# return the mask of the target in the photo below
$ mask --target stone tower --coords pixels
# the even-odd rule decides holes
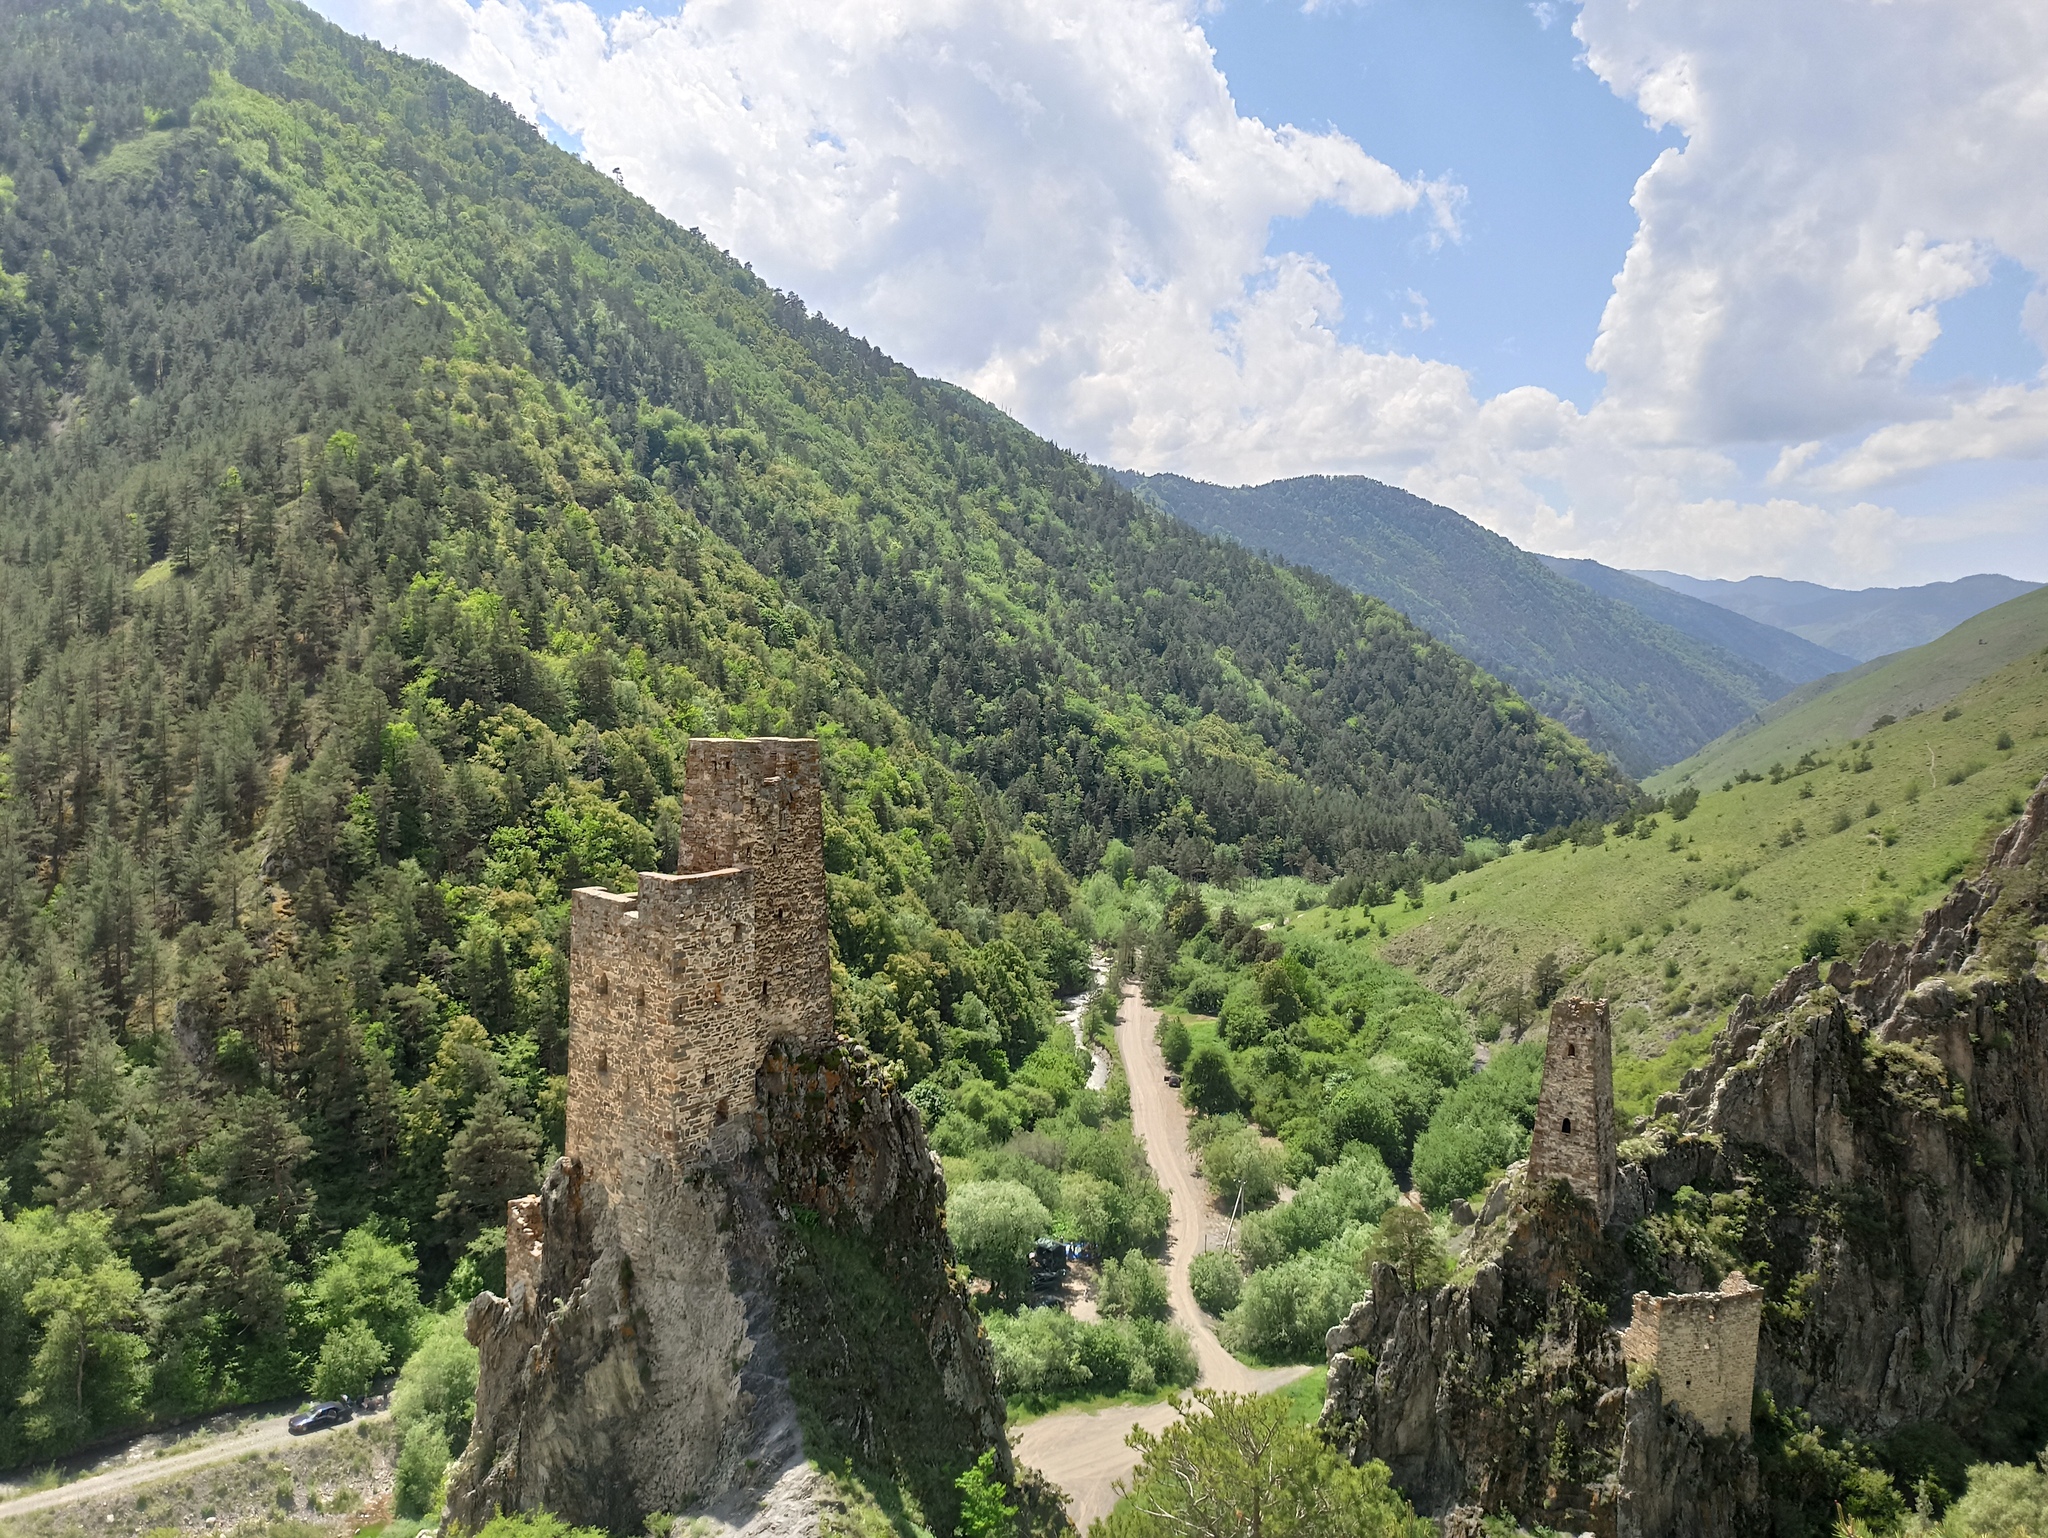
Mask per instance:
[[[1664,1403],[1692,1414],[1710,1434],[1747,1435],[1750,1429],[1763,1293],[1738,1271],[1730,1272],[1717,1292],[1654,1297],[1640,1291],[1634,1295],[1632,1320],[1622,1337],[1625,1357],[1632,1364],[1648,1365],[1658,1373]]]
[[[1609,1014],[1606,1002],[1573,997],[1558,1000],[1552,1007],[1543,1073],[1527,1172],[1532,1183],[1561,1177],[1606,1220],[1611,1213],[1616,1177],[1616,1155]]]
[[[584,887],[572,896],[567,1152],[610,1191],[624,1191],[630,1164],[687,1167],[724,1125],[744,1126],[752,1111],[755,1076],[771,1043],[781,1040],[816,1049],[833,1041],[818,745],[813,739],[693,739],[688,749],[678,874],[640,873],[635,895]]]

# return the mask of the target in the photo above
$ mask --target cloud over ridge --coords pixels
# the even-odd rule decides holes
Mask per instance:
[[[1686,136],[1645,168],[1634,195],[1639,228],[1589,352],[1607,387],[1587,411],[1533,386],[1481,399],[1457,364],[1344,340],[1344,294],[1314,252],[1270,249],[1274,223],[1329,206],[1361,219],[1401,221],[1417,240],[1457,240],[1463,190],[1444,177],[1397,171],[1341,132],[1268,124],[1239,112],[1190,1],[690,0],[671,16],[634,11],[607,20],[578,0],[322,0],[333,19],[425,56],[579,136],[586,153],[663,209],[921,370],[957,379],[1050,436],[1104,461],[1237,482],[1312,472],[1375,474],[1462,509],[1522,543],[1629,564],[1878,579],[1919,564],[1961,527],[1897,496],[1962,461],[2026,466],[2048,452],[2048,400],[2040,380],[1930,390],[1913,373],[1941,331],[1940,305],[1984,283],[1996,256],[2048,272],[2048,15],[2029,0],[1813,0],[1587,0],[1574,25],[1588,64],[1611,89]],[[2031,538],[2034,564],[2048,565],[2039,500],[2006,491],[1963,521],[1977,539]],[[2048,347],[2048,303],[2037,286],[2027,327]]]

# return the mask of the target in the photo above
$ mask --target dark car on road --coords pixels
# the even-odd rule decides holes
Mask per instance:
[[[353,1410],[346,1401],[325,1401],[316,1403],[288,1419],[288,1432],[293,1435],[301,1435],[343,1424],[353,1419]]]
[[[1183,1081],[1180,1073],[1173,1071],[1168,1071],[1164,1076],[1165,1083],[1170,1087],[1177,1088],[1181,1087]]]

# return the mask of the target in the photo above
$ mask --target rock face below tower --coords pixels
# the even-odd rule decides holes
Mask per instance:
[[[479,1296],[466,1321],[481,1358],[475,1429],[449,1480],[449,1520],[473,1531],[498,1511],[551,1510],[573,1522],[633,1533],[653,1511],[708,1517],[721,1526],[778,1535],[817,1532],[824,1493],[820,1462],[886,1482],[931,1531],[952,1530],[955,1476],[986,1450],[1010,1473],[1003,1412],[985,1339],[956,1271],[944,1225],[945,1183],[916,1113],[866,1054],[837,1040],[831,1027],[818,753],[813,741],[693,741],[678,875],[641,874],[636,896],[581,889],[572,905],[568,1150],[533,1197],[508,1212],[507,1297]]]
[[[1751,1434],[1752,1384],[1780,1432],[1795,1408],[1830,1430],[1872,1443],[1916,1422],[1955,1427],[1980,1457],[2018,1463],[2039,1445],[2033,1395],[2048,1370],[2048,1002],[2037,936],[2048,912],[2048,780],[2044,780],[1974,880],[1958,882],[1908,943],[1873,943],[1855,965],[1805,963],[1763,997],[1741,999],[1707,1057],[1621,1147],[1604,1214],[1596,1210],[1606,1156],[1585,1176],[1553,1141],[1496,1186],[1463,1246],[1460,1282],[1412,1294],[1382,1265],[1366,1297],[1330,1335],[1325,1430],[1355,1457],[1386,1460],[1400,1489],[1451,1538],[1471,1538],[1494,1513],[1603,1538],[1732,1538],[1768,1530],[1781,1507],[1818,1531],[1833,1520],[1829,1503],[1759,1455]],[[1539,1114],[1563,1132],[1562,1088],[1581,1106],[1602,1096],[1605,1079],[1552,1082],[1552,1070],[1604,1042],[1604,1019],[1576,1039],[1554,1019]],[[1733,1217],[1702,1245],[1700,1213]]]

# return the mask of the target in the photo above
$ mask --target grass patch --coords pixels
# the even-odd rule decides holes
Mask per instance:
[[[1719,1025],[1681,1035],[1671,1040],[1657,1056],[1616,1055],[1613,1072],[1614,1105],[1618,1121],[1625,1130],[1637,1116],[1649,1116],[1659,1095],[1676,1090],[1685,1072],[1705,1061],[1719,1032]]]
[[[1313,1424],[1320,1418],[1327,1394],[1327,1365],[1313,1369],[1301,1378],[1273,1392],[1273,1397],[1288,1405],[1291,1418],[1299,1424]]]

